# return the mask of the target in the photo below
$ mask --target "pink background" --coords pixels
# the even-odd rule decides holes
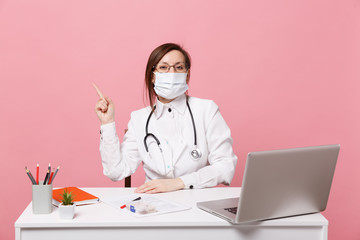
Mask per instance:
[[[90,83],[95,82],[115,101],[117,128],[120,136],[126,127],[131,111],[144,107],[143,81],[145,65],[150,52],[159,45],[166,42],[180,43],[190,52],[193,60],[189,95],[215,100],[232,131],[235,151],[239,160],[232,186],[240,186],[247,152],[252,151],[340,143],[341,149],[327,210],[323,213],[329,221],[329,239],[360,239],[360,205],[360,130],[360,0],[244,1],[148,1],[97,1],[93,0],[57,1],[40,0],[34,1],[0,0],[0,79],[1,83],[0,106],[0,159],[1,163],[0,220],[0,239],[14,239],[14,223],[31,199],[31,184],[23,169],[26,164],[34,174],[37,161],[41,166],[41,179],[49,162],[54,166],[61,164],[61,169],[55,181],[54,186],[105,187],[122,187],[124,182],[113,182],[103,175],[98,149],[99,139],[99,122],[93,110],[97,97]],[[140,185],[144,180],[142,169],[133,178],[134,186]]]

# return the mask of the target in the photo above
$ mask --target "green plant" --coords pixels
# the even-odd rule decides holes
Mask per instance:
[[[64,189],[63,193],[59,195],[63,196],[62,197],[62,204],[66,206],[67,205],[73,205],[74,196],[71,191],[70,193],[66,190],[68,189]]]

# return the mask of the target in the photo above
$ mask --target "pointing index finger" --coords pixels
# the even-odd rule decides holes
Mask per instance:
[[[99,97],[104,99],[104,97],[102,93],[98,87],[95,83],[92,83]]]

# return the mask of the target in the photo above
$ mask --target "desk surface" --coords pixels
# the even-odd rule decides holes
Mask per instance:
[[[169,227],[220,226],[218,227],[234,226],[226,221],[203,211],[197,208],[196,203],[200,201],[205,201],[226,198],[238,197],[241,188],[236,188],[222,187],[220,188],[194,189],[190,190],[183,190],[174,192],[157,194],[157,196],[171,201],[193,207],[190,210],[148,217],[137,218],[128,214],[109,206],[102,202],[96,204],[80,206],[76,206],[76,214],[74,220],[63,220],[59,218],[58,208],[54,207],[51,214],[39,215],[33,215],[31,203],[30,203],[15,223],[15,228],[55,228],[98,227],[139,227],[144,226],[149,227],[156,226]],[[251,223],[247,223],[246,226],[255,226],[257,227],[264,226],[323,226],[327,228],[328,222],[320,213],[307,215],[270,220]],[[113,196],[133,194],[134,188],[81,188],[99,197],[99,198]]]

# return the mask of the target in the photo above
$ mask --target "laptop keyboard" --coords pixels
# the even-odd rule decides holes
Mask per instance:
[[[227,211],[232,213],[235,214],[237,213],[237,207],[232,207],[230,208],[226,208],[223,210],[227,210]]]

